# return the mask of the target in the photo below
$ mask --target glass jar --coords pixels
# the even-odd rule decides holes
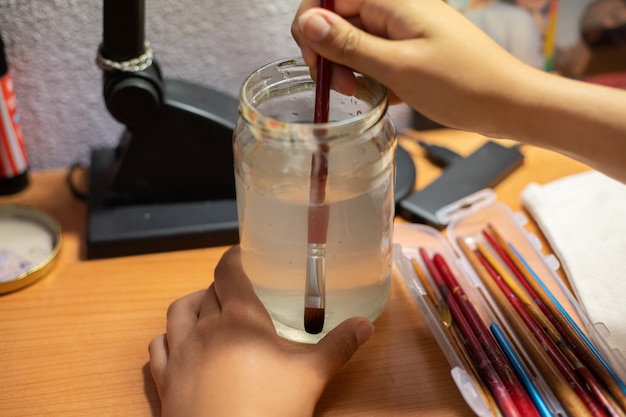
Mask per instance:
[[[243,84],[240,93],[240,117],[234,133],[234,161],[240,240],[243,267],[272,318],[278,334],[287,339],[307,343],[314,343],[343,320],[353,316],[362,316],[374,321],[383,311],[389,296],[391,283],[396,133],[390,117],[386,113],[388,103],[385,87],[364,75],[357,74],[358,94],[349,97],[331,90],[329,123],[314,124],[315,84],[302,58],[290,58],[268,64],[250,75]],[[312,206],[327,208],[327,229],[324,241],[317,245],[318,269],[312,273],[320,274],[324,325],[320,334],[310,334],[304,329],[305,289],[311,274],[310,215]],[[312,160],[323,148],[327,150],[327,168],[322,201],[311,202]]]

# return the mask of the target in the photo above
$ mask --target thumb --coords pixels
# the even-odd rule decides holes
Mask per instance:
[[[391,41],[374,36],[358,28],[331,11],[319,8],[313,8],[304,12],[298,19],[298,42],[301,48],[305,60],[309,66],[313,66],[315,62],[315,57],[318,53],[333,62],[370,76],[385,84],[389,71],[389,62],[393,62],[393,49],[390,45]]]
[[[358,317],[354,317],[344,321],[328,333],[324,338],[320,340],[312,351],[312,354],[317,362],[318,368],[324,371],[324,375],[330,378],[344,365],[369,338],[373,332],[374,327],[368,320]]]

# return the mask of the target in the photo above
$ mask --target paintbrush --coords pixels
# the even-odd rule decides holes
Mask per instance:
[[[457,243],[463,254],[485,286],[487,290],[515,332],[516,336],[533,362],[568,414],[572,416],[589,416],[590,414],[585,405],[555,365],[537,340],[526,330],[524,324],[519,316],[514,310],[496,283],[491,277],[479,259],[480,252],[474,250],[464,239],[459,237]]]
[[[475,363],[482,379],[487,385],[493,396],[497,402],[503,414],[508,417],[517,416],[523,417],[509,391],[509,386],[510,380],[508,377],[502,378],[497,370],[496,365],[491,359],[498,359],[497,355],[493,352],[487,353],[484,345],[476,334],[464,312],[444,281],[443,277],[433,261],[429,256],[425,249],[419,247],[419,252],[422,259],[433,280],[439,289],[443,300],[447,304],[451,311],[453,319],[465,341],[467,347],[475,361]]]
[[[496,244],[500,246],[503,252],[501,256],[514,273],[536,303],[557,330],[578,356],[606,386],[622,409],[626,411],[626,387],[610,366],[563,307],[510,242],[506,241],[493,225],[488,225],[487,229],[493,237],[492,245]]]
[[[308,216],[308,236],[304,319],[304,328],[308,333],[317,334],[321,332],[324,326],[325,310],[325,266],[326,244],[329,216],[329,208],[325,201],[325,191],[328,172],[328,144],[322,141],[312,156],[311,171],[311,179]],[[317,77],[315,97],[314,124],[328,123],[329,117],[330,80],[331,76],[330,62],[319,54],[317,64]],[[322,0],[321,7],[330,10],[334,10],[334,0]]]
[[[555,344],[584,382],[587,388],[596,398],[607,412],[613,416],[625,416],[624,412],[603,386],[598,381],[578,355],[579,350],[574,348],[572,338],[563,336],[568,334],[540,299],[534,290],[524,278],[523,274],[517,268],[499,242],[492,233],[497,233],[491,225],[483,234],[487,240],[518,278],[516,281],[493,257],[490,262],[496,271],[502,278],[527,310]],[[524,292],[522,288],[518,285],[518,281],[522,284],[528,293]],[[478,245],[481,252],[486,251]]]
[[[483,383],[481,379],[480,374],[469,352],[465,347],[463,339],[457,327],[453,323],[452,314],[450,309],[430,283],[425,273],[415,258],[411,258],[411,263],[416,274],[427,294],[428,298],[431,302],[432,306],[436,309],[442,322],[447,330],[451,346],[454,350],[457,357],[472,380],[478,393],[491,413],[495,417],[499,417],[503,416],[495,399],[489,390]]]
[[[585,404],[591,413],[595,416],[605,416],[603,409],[605,405],[598,402],[599,400],[591,395],[585,388],[585,383],[591,384],[595,381],[582,381],[579,374],[575,373],[573,367],[582,365],[578,362],[571,365],[562,350],[562,345],[560,350],[553,341],[548,336],[545,329],[540,327],[539,323],[535,320],[532,314],[528,311],[527,307],[517,295],[511,286],[510,278],[499,264],[493,255],[489,253],[484,245],[477,243],[478,251],[483,258],[479,257],[485,268],[509,301],[529,330],[539,342],[577,394]],[[591,385],[588,385],[592,392]]]
[[[481,345],[494,365],[503,382],[510,394],[516,407],[524,417],[539,416],[538,412],[507,359],[499,348],[496,341],[492,336],[488,329],[486,324],[462,288],[441,254],[435,254],[432,260],[452,295],[459,305]]]
[[[537,388],[529,371],[524,367],[522,359],[515,350],[512,344],[508,339],[505,333],[499,325],[495,322],[490,325],[491,332],[515,371],[536,407],[542,417],[552,417],[553,414],[549,408],[547,403]]]
[[[452,323],[452,316],[450,310],[447,305],[443,304],[440,300],[440,296],[436,293],[434,288],[433,288],[421,267],[416,259],[412,258],[411,261],[414,270],[417,276],[425,290],[433,305],[438,312],[439,316],[446,328],[450,327]]]

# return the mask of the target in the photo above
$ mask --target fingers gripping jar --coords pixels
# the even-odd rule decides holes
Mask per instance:
[[[302,58],[290,58],[268,64],[250,75],[243,83],[240,94],[240,117],[234,135],[234,157],[240,240],[243,266],[255,289],[271,316],[278,334],[287,339],[307,343],[314,343],[344,319],[354,316],[363,316],[373,321],[381,314],[389,297],[391,280],[396,134],[391,120],[386,112],[388,103],[385,87],[370,78],[357,74],[358,94],[348,97],[331,90],[329,123],[313,124],[315,84]],[[321,144],[326,144],[328,151],[328,175],[326,179],[325,199],[329,212],[325,260],[325,319],[323,331],[315,335],[305,332],[303,321],[307,258],[307,226],[312,159]]]

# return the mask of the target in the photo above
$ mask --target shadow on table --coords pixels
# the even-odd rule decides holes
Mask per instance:
[[[148,362],[142,367],[142,371],[144,382],[144,392],[148,401],[150,405],[151,410],[151,414],[155,417],[161,416],[161,405],[156,386],[151,373]]]

